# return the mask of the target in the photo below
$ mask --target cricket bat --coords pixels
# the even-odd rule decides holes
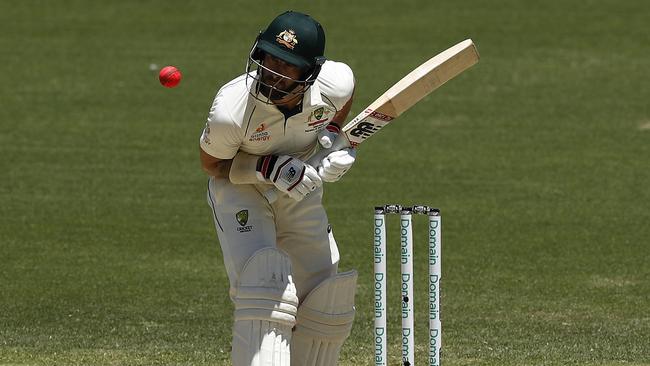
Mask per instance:
[[[333,143],[331,148],[320,150],[306,162],[318,169],[321,162],[329,153],[350,147],[355,147],[362,143],[429,94],[441,86],[478,62],[479,54],[472,40],[468,39],[453,46],[433,57],[419,66],[404,77],[390,88],[342,128],[341,132]],[[272,197],[265,194],[267,199]]]
[[[366,140],[429,94],[470,67],[477,63],[479,59],[479,54],[472,40],[467,39],[436,55],[412,71],[395,84],[348,123],[344,127],[331,148],[322,150],[307,161],[310,165],[318,167],[323,158],[327,156],[330,152],[349,147],[355,147]]]

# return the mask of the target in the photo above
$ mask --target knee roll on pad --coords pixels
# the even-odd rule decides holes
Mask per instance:
[[[290,259],[286,254],[275,248],[264,248],[254,253],[244,266],[237,282],[236,293],[234,298],[235,310],[235,320],[246,320],[257,319],[273,321],[292,326],[295,324],[295,319],[298,303],[295,286],[292,279]]]
[[[290,366],[290,355],[291,329],[295,325],[298,303],[295,286],[292,279],[290,259],[286,254],[275,248],[264,248],[254,253],[244,266],[238,278],[234,299],[235,311],[234,319],[232,355],[233,366],[256,366],[260,365],[279,366]]]
[[[355,314],[354,300],[357,276],[356,270],[338,274],[324,281],[309,293],[298,309],[297,322],[292,338],[291,347],[291,366],[336,366],[341,347],[350,334]]]

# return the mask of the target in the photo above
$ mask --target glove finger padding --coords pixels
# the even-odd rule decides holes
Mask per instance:
[[[298,201],[302,200],[305,197],[318,188],[322,186],[322,181],[317,172],[314,168],[309,165],[305,165],[305,172],[303,176],[302,182],[297,185],[293,190],[288,193],[293,198]]]
[[[286,192],[289,197],[290,197],[297,201],[301,201],[308,193],[305,193],[299,189],[293,189],[292,191]]]
[[[322,186],[322,180],[319,175],[315,168],[309,165],[305,164],[305,170],[302,183],[311,191],[313,191],[317,188]]]
[[[319,169],[319,175],[323,181],[329,182],[333,182],[337,181],[348,171],[355,161],[356,155],[356,150],[352,148],[342,149],[331,153],[321,161],[321,166]]]
[[[341,169],[349,169],[355,161],[356,153],[354,149],[347,149],[343,150],[337,151],[328,155],[328,159],[333,167]]]
[[[314,168],[298,159],[284,155],[280,156],[271,155],[260,158],[257,169],[260,180],[269,181],[275,185],[281,191],[290,195],[289,196],[298,201],[302,200],[302,198],[322,185],[322,180]]]
[[[320,169],[319,167],[319,174],[322,180],[326,182],[335,182],[339,180],[342,176],[342,174],[338,173],[340,174],[331,173],[327,171],[321,167]]]
[[[298,185],[294,190],[290,192],[290,196],[297,200],[301,200],[310,193],[311,193],[311,190],[304,185]],[[297,193],[300,197],[299,198],[292,196]]]

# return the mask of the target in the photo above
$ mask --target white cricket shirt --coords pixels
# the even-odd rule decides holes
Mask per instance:
[[[232,159],[239,150],[255,155],[284,154],[306,160],[315,151],[318,132],[325,128],[334,116],[351,97],[354,89],[354,79],[352,71],[346,64],[340,62],[326,61],[323,66],[315,83],[308,89],[303,98],[301,112],[285,120],[285,116],[273,105],[268,105],[259,101],[249,94],[249,88],[254,86],[246,83],[246,73],[223,86],[218,92],[212,104],[204,131],[200,139],[200,147],[208,154],[219,159]]]

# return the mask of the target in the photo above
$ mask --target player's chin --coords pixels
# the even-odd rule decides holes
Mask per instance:
[[[275,100],[277,100],[281,99],[286,96],[286,93],[281,92],[267,85],[262,85],[259,87],[258,94],[260,95],[275,103]]]
[[[290,103],[294,101],[302,96],[302,94],[296,94],[292,93],[286,94],[287,93],[275,92],[277,93],[272,93],[271,97],[269,99],[276,105],[281,105]]]
[[[262,84],[258,86],[258,93],[265,96],[270,96],[271,92],[271,88],[268,85]]]

